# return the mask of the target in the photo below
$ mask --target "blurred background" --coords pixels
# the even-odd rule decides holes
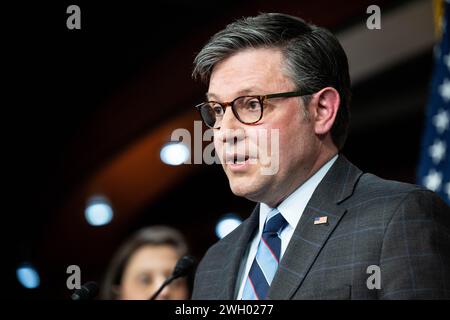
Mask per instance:
[[[332,30],[338,37],[348,54],[353,87],[352,116],[349,138],[343,152],[354,164],[381,177],[415,183],[426,106],[433,66],[433,49],[436,39],[432,0],[369,0],[329,1],[325,0],[207,1],[156,0],[143,2],[63,1],[53,4],[30,4],[15,8],[13,21],[8,25],[11,59],[4,60],[11,70],[7,95],[14,97],[4,105],[3,125],[5,144],[3,175],[5,193],[2,230],[6,240],[3,245],[6,284],[10,296],[23,299],[69,299],[71,292],[66,286],[68,265],[79,265],[83,283],[89,280],[101,281],[108,264],[119,244],[136,230],[146,226],[165,224],[176,228],[184,234],[195,257],[199,260],[210,246],[250,214],[255,204],[233,195],[220,165],[192,164],[174,165],[190,156],[173,144],[161,154],[175,128],[184,128],[194,133],[194,120],[201,120],[192,106],[203,100],[206,87],[191,80],[192,62],[196,54],[212,35],[237,18],[262,12],[280,12],[295,15]],[[67,7],[76,3],[81,9],[81,30],[66,29]],[[366,8],[374,3],[381,8],[381,30],[368,30]],[[25,263],[34,269],[27,276],[36,280],[23,284],[17,276],[17,270]]]

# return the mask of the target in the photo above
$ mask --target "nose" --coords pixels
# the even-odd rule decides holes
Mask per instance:
[[[156,298],[156,300],[168,300],[170,296],[170,286],[168,285],[166,285],[164,289],[160,292]],[[155,289],[155,291],[161,287],[166,279],[166,278],[162,276],[155,280],[154,291]]]
[[[170,298],[170,294],[171,290],[170,285],[168,286],[166,286],[160,293],[156,300],[169,300]]]
[[[224,129],[232,129],[236,128],[241,127],[242,123],[237,119],[233,112],[231,105],[228,105],[225,109],[225,110],[224,114],[222,118],[220,127]]]
[[[245,131],[241,122],[237,119],[232,110],[231,107],[225,109],[220,128],[215,134],[215,138],[220,140],[222,143],[235,144],[239,141],[245,139]]]

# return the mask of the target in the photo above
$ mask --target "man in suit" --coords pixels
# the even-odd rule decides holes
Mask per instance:
[[[206,125],[214,129],[214,144],[234,194],[258,203],[250,217],[231,233],[210,248],[198,267],[192,299],[377,299],[450,298],[450,208],[434,193],[418,186],[386,180],[361,171],[340,154],[346,138],[349,119],[350,82],[346,55],[336,38],[328,30],[306,23],[300,19],[285,14],[262,14],[258,16],[238,20],[213,36],[198,54],[194,62],[194,78],[200,78],[208,84],[207,102],[197,106]],[[276,170],[268,174],[263,169],[276,160]],[[268,137],[268,147],[263,147],[261,137]]]

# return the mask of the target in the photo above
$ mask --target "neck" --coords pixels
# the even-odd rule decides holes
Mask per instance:
[[[317,172],[324,165],[335,156],[338,152],[337,148],[334,147],[333,149],[328,149],[324,152],[319,153],[315,160],[310,167],[306,168],[306,171],[298,178],[294,180],[285,188],[285,192],[280,196],[278,198],[272,199],[269,201],[261,201],[273,208],[277,207],[282,202],[291,194],[303,184]]]

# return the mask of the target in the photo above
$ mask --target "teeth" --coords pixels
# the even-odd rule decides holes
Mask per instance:
[[[232,161],[232,163],[237,164],[243,164],[250,158],[247,156],[242,156],[244,157],[238,156],[240,157],[235,156]]]

